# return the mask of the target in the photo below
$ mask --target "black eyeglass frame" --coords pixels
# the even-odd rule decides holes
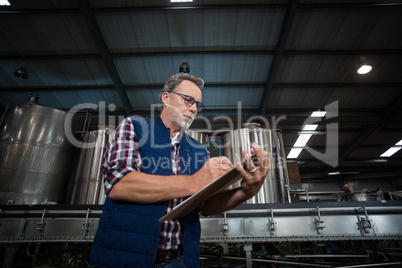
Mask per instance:
[[[205,105],[201,102],[199,102],[195,101],[194,97],[187,95],[175,92],[174,93],[173,91],[168,93],[172,93],[178,95],[182,97],[186,106],[191,107],[195,103],[197,108],[197,112],[201,112],[205,107]],[[192,101],[187,99],[190,98],[193,100],[191,104],[187,104],[191,102]]]

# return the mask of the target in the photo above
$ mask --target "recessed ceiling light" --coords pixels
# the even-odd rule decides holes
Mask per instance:
[[[313,131],[317,129],[318,125],[316,124],[306,124],[303,128],[303,130],[309,131]]]
[[[190,0],[170,0],[171,3],[191,3],[194,1]]]
[[[396,153],[397,152],[402,148],[401,146],[402,144],[402,140],[401,140],[395,144],[396,145],[390,148],[381,155],[380,157],[389,157]]]
[[[357,71],[358,74],[365,74],[369,73],[372,69],[372,66],[367,63],[367,60],[365,56],[361,56],[363,57],[360,57],[360,60],[361,64],[358,70]]]
[[[9,1],[5,0],[0,0],[0,6],[10,6],[10,5]]]
[[[340,175],[340,172],[338,171],[334,172],[330,172],[326,175],[331,176],[336,175]]]
[[[365,74],[369,73],[372,69],[372,66],[367,64],[365,64],[361,66],[357,71],[358,74]]]
[[[363,162],[370,163],[379,163],[388,162],[388,160],[386,159],[368,159],[370,160],[366,160]]]
[[[289,159],[296,159],[298,157],[302,150],[301,148],[292,148],[287,157]]]
[[[303,128],[303,130],[301,134],[298,137],[287,157],[289,159],[293,159],[297,158],[300,154],[303,148],[303,146],[304,148],[312,135],[311,133],[303,133],[303,131],[313,131],[317,129],[318,125],[316,124],[306,124]]]
[[[392,147],[390,148],[385,152],[383,154],[382,153],[380,157],[389,157],[396,153],[397,152],[402,148],[400,147]]]
[[[311,117],[324,117],[326,115],[326,111],[314,111],[311,115]]]
[[[351,171],[347,171],[339,172],[341,171],[337,171],[333,172],[329,172],[327,175],[329,176],[338,175],[353,175],[360,174],[360,172]]]

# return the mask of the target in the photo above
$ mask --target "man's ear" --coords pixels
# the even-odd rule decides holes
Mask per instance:
[[[165,106],[168,102],[169,98],[169,93],[167,92],[163,92],[161,98],[161,99],[164,105],[165,103]]]

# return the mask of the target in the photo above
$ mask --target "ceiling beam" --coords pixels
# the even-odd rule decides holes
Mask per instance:
[[[200,48],[200,50],[196,49],[179,51],[174,51],[174,48],[165,51],[161,50],[156,51],[140,52],[112,53],[109,54],[114,58],[146,57],[163,56],[172,56],[177,55],[182,56],[183,54],[190,55],[255,55],[273,55],[275,51],[271,50],[258,50],[260,49],[252,50],[249,49],[245,50],[233,50],[211,49],[212,50]],[[52,60],[75,59],[94,59],[101,58],[101,55],[95,53],[79,54],[63,54],[65,55],[55,54],[29,55],[12,54],[8,53],[3,55],[0,54],[0,60]]]
[[[385,82],[387,83],[275,83],[272,87],[279,88],[311,88],[313,87],[318,88],[338,88],[359,87],[379,87],[382,91],[382,87],[391,88],[389,87],[394,87],[400,89],[401,89],[402,85],[402,83],[391,83]]]
[[[195,5],[191,4],[186,6],[182,5],[156,6],[135,6],[113,7],[108,7],[92,8],[92,11],[96,13],[102,13],[125,12],[141,12],[170,11],[184,10],[182,11],[196,10],[200,10],[235,9],[285,9],[287,4],[266,4],[244,5],[229,4],[227,5]],[[14,6],[11,6],[0,9],[0,14],[68,14],[75,14],[81,12],[77,9],[72,8],[64,9],[19,9]]]
[[[133,109],[126,91],[124,87],[118,72],[108,48],[98,24],[89,4],[88,0],[77,0],[78,5],[90,31],[95,42],[106,65],[108,71],[111,77],[117,91],[124,106],[125,111],[126,115],[130,115],[134,113]]]
[[[175,5],[165,6],[135,6],[113,7],[108,7],[92,8],[93,12],[97,13],[128,12],[144,12],[161,11],[174,10],[172,11],[181,10],[187,11],[190,10],[205,10],[212,9],[210,10],[223,9],[283,9],[287,7],[286,4],[266,4],[244,5],[229,4],[227,5],[191,5],[185,6],[181,5],[173,6]],[[300,8],[307,9],[338,9],[353,8],[357,9],[364,8],[373,8],[377,9],[380,8],[391,9],[399,7],[402,7],[402,3],[394,1],[396,2],[384,3],[329,3],[299,4]],[[64,9],[19,9],[15,6],[11,6],[9,7],[4,7],[0,10],[0,14],[68,14],[66,13],[75,14],[80,13],[79,9],[72,8]]]
[[[356,120],[360,120],[363,118],[367,118],[367,120],[363,119],[364,122],[371,121],[379,121],[380,117],[373,114],[378,114],[382,111],[376,108],[372,109],[356,108],[343,108],[341,111],[343,118],[352,117],[356,118]],[[305,119],[310,116],[312,109],[302,108],[294,108],[292,109],[267,109],[267,113],[263,116],[269,118],[272,116],[276,116],[284,114],[292,114],[288,118],[300,123],[300,122],[304,122]],[[207,112],[202,111],[203,115],[209,116],[215,114],[236,115],[236,109],[208,109]],[[241,109],[241,112],[245,114],[256,114],[257,109]],[[120,115],[125,111],[118,108],[111,114]],[[148,110],[136,110],[136,114],[137,113],[143,114],[149,112]],[[356,117],[356,113],[360,114],[360,116]],[[368,119],[371,118],[371,120]]]
[[[157,51],[139,52],[111,53],[112,58],[118,58],[162,56],[170,56],[187,54],[187,56],[196,55],[271,55],[275,55],[275,50],[246,49],[240,50],[226,50],[223,48],[210,49],[210,48],[201,47],[199,48],[193,48],[190,50],[175,50],[175,48],[165,50],[161,49]],[[359,55],[402,55],[402,49],[391,49],[389,50],[284,50],[283,54],[286,55]],[[8,53],[6,54],[0,54],[0,59],[3,60],[52,60],[75,59],[97,59],[101,58],[101,55],[96,53],[72,54],[51,54],[25,55]]]
[[[271,88],[296,88],[300,89],[319,88],[326,88],[330,89],[335,88],[377,88],[380,90],[398,88],[398,89],[402,88],[402,83],[274,83]],[[72,91],[87,90],[112,90],[116,87],[112,84],[105,84],[101,85],[85,85],[53,86],[40,86],[26,87],[22,86],[14,87],[0,87],[0,92],[6,92],[10,91],[15,92],[31,92],[35,91],[42,92]],[[263,89],[264,83],[237,82],[235,83],[223,83],[217,82],[215,83],[206,83],[204,88],[212,87],[225,88],[232,88],[236,87],[245,88],[259,88]],[[125,90],[133,90],[156,89],[162,89],[163,84],[141,84],[133,85],[127,84],[123,85]]]
[[[275,77],[279,67],[280,62],[282,58],[286,43],[288,39],[289,33],[298,7],[299,1],[297,0],[291,0],[288,5],[281,31],[279,37],[275,52],[268,75],[267,80],[265,84],[263,95],[259,107],[260,113],[261,115],[265,114],[266,107],[268,102]]]

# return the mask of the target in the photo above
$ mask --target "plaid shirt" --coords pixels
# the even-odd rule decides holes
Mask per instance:
[[[134,127],[130,118],[125,118],[119,125],[116,130],[114,138],[108,144],[101,169],[104,174],[105,193],[108,195],[114,184],[130,172],[135,171],[141,171],[142,162],[138,144],[139,140],[134,130]],[[178,220],[170,220],[162,223],[160,234],[159,249],[166,250],[177,250],[183,238],[183,231]],[[182,132],[179,132],[172,140],[171,146],[172,160],[172,175],[181,175],[181,170],[179,152],[180,140],[182,136]],[[176,206],[182,202],[184,198],[176,198],[178,199],[169,200],[165,209],[165,213],[169,212]]]

